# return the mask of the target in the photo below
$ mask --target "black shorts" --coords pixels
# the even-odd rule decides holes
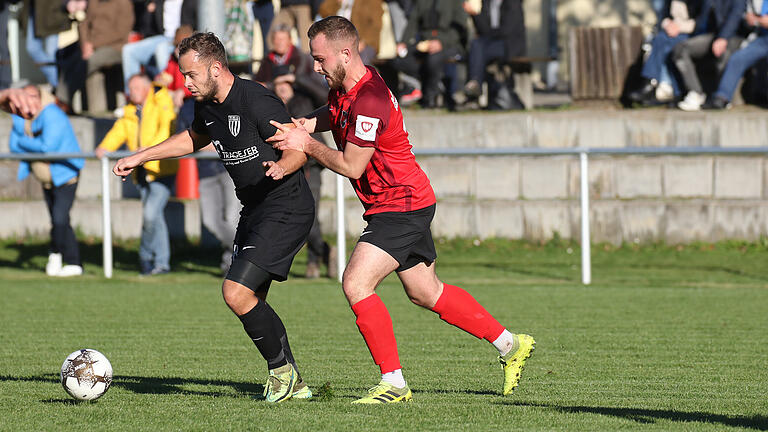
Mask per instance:
[[[396,259],[400,266],[395,270],[399,272],[409,269],[422,262],[429,265],[436,260],[436,252],[433,239],[431,234],[430,225],[435,213],[435,204],[425,208],[408,212],[382,212],[363,217],[368,223],[358,241],[372,244],[383,250]]]
[[[302,177],[301,181],[295,183],[294,190],[284,196],[273,199],[268,198],[258,204],[247,204],[243,207],[235,238],[233,258],[244,258],[272,275],[274,280],[281,281],[286,280],[293,260],[306,241],[315,218],[315,205],[306,181]]]

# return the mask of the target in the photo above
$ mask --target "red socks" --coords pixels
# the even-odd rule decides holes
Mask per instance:
[[[401,368],[391,318],[384,304],[376,293],[356,303],[351,307],[357,318],[356,323],[370,351],[375,363],[379,366],[382,374],[394,371]]]
[[[384,304],[378,295],[373,294],[351,306],[357,318],[356,323],[370,351],[375,363],[379,366],[382,374],[394,371],[401,368],[391,318]],[[444,284],[443,292],[432,310],[438,314],[442,320],[467,332],[478,338],[482,338],[492,343],[502,334],[505,328],[482,307],[471,295],[461,288],[448,284]]]
[[[459,328],[471,334],[476,337],[485,339],[491,343],[498,338],[505,329],[502,325],[485,310],[471,295],[461,288],[448,284],[444,284],[442,294],[432,309],[435,313],[439,314],[440,318],[446,322]]]

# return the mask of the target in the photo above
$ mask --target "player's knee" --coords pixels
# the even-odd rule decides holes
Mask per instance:
[[[352,305],[366,298],[374,293],[374,288],[369,288],[361,284],[352,282],[351,279],[343,278],[342,283],[342,287],[344,294],[348,301],[350,305]]]
[[[429,281],[429,283],[425,283],[415,287],[410,287],[406,286],[406,293],[412,303],[418,306],[430,309],[434,307],[442,293],[442,282],[437,279],[433,281]]]
[[[225,302],[230,309],[236,314],[241,315],[248,312],[248,308],[247,306],[253,303],[255,297],[253,292],[246,288],[242,288],[226,280],[222,286],[222,295]]]
[[[418,306],[424,307],[424,304],[423,297],[415,295],[409,293],[408,296],[409,300],[414,304]]]
[[[416,305],[421,307],[430,308],[434,305],[434,295],[430,293],[423,290],[419,290],[415,292],[409,292],[408,296],[411,302]]]

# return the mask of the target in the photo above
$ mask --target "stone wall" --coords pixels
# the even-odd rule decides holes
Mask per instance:
[[[617,243],[663,241],[672,243],[732,239],[755,240],[768,234],[768,159],[763,155],[731,155],[693,154],[684,156],[592,155],[589,162],[590,215],[593,241]],[[655,110],[627,111],[580,111],[457,114],[406,112],[406,123],[417,154],[420,149],[499,147],[564,148],[679,147],[745,147],[768,146],[768,120],[762,112],[741,110],[718,113],[689,113]],[[433,231],[437,236],[500,237],[547,240],[557,233],[561,237],[578,239],[580,219],[579,198],[580,167],[577,156],[474,156],[470,157],[418,156],[418,161],[430,177],[439,200]],[[31,179],[24,183],[15,182],[15,162],[0,162],[0,198],[0,214],[9,215],[0,226],[0,237],[33,233],[45,234],[48,229],[47,213],[40,202],[38,186]],[[72,218],[84,233],[100,235],[100,164],[92,159],[83,173]],[[132,198],[113,202],[114,226],[116,237],[137,237],[141,205]],[[200,236],[197,202],[176,203],[168,213],[175,235]],[[324,170],[320,216],[325,233],[335,232],[335,174]],[[347,234],[357,235],[364,226],[361,207],[346,179],[344,185]],[[113,197],[131,196],[131,190],[116,177],[110,178]],[[84,119],[76,119],[77,133],[87,136],[94,128]],[[8,118],[0,118],[0,134],[7,132]],[[0,152],[7,152],[7,140],[0,136]],[[19,202],[24,197],[38,202]],[[84,143],[99,141],[92,137]]]

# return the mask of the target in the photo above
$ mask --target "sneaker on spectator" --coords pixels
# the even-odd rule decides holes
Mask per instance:
[[[141,260],[140,263],[140,274],[143,275],[148,275],[152,274],[154,267],[153,263],[150,261],[145,260]]]
[[[475,99],[480,97],[482,93],[482,89],[479,82],[475,80],[469,80],[464,87],[464,92],[468,99]]]
[[[64,277],[79,276],[83,274],[83,270],[82,266],[78,265],[73,265],[69,264],[63,266],[60,271],[55,275],[58,277]]]
[[[708,110],[722,110],[731,108],[731,103],[726,99],[721,96],[714,96],[706,102],[702,107],[703,109]]]
[[[699,111],[704,103],[706,99],[705,95],[694,91],[689,91],[685,97],[684,100],[678,103],[678,108],[685,111]]]
[[[421,89],[414,88],[411,92],[401,95],[400,100],[401,105],[407,105],[415,102],[420,100],[423,95]]]
[[[150,273],[150,275],[157,275],[166,274],[170,273],[170,268],[166,267],[154,267]]]
[[[664,103],[669,102],[673,100],[675,96],[674,94],[674,90],[670,83],[662,82],[658,84],[655,90],[655,97],[659,102]]]
[[[50,253],[48,259],[45,269],[48,276],[55,276],[61,271],[62,267],[62,254],[58,253]]]
[[[643,86],[627,94],[629,101],[643,105],[650,105],[654,103],[654,99],[658,83],[656,80],[652,80],[646,79]]]

